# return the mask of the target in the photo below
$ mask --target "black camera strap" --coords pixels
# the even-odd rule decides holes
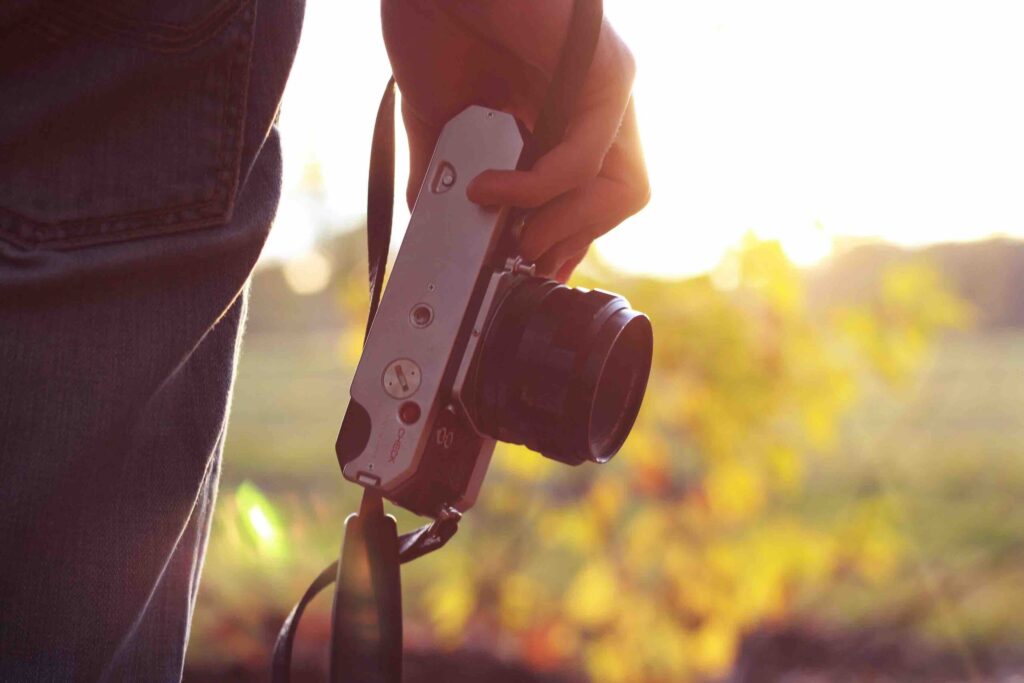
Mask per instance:
[[[399,537],[394,516],[384,514],[382,497],[376,490],[364,489],[360,510],[346,518],[341,556],[314,580],[283,623],[273,650],[272,683],[289,683],[293,645],[299,621],[307,605],[326,587],[337,582],[332,612],[332,638],[330,660],[330,683],[400,683],[402,663],[402,623],[400,565],[440,548],[456,533],[460,514],[449,508],[439,511],[436,521]],[[568,32],[557,66],[525,152],[526,168],[561,141],[565,133],[571,112],[590,65],[599,38],[603,15],[602,0],[574,0]],[[367,246],[370,302],[366,330],[368,334],[380,302],[391,239],[394,195],[394,171],[395,81],[391,77],[380,102],[374,128],[369,169],[367,205]]]

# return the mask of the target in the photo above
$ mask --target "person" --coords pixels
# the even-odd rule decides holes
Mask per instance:
[[[246,285],[272,222],[280,191],[281,153],[275,119],[299,38],[303,9],[301,0],[167,0],[58,3],[22,0],[0,6],[0,500],[0,681],[179,681],[215,499],[234,373],[247,305]],[[402,98],[411,156],[410,199],[418,185],[440,128],[449,117],[473,102],[512,112],[530,126],[558,56],[572,0],[525,0],[515,3],[431,0],[383,0],[383,35]],[[595,238],[644,205],[649,189],[630,95],[635,67],[629,51],[607,21],[564,141],[528,171],[484,173],[466,191],[475,203],[535,208],[521,239],[521,250],[544,273],[566,279]]]

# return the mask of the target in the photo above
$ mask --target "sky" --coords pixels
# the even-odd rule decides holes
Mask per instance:
[[[605,0],[605,12],[634,52],[639,67],[634,91],[652,187],[649,207],[597,242],[602,257],[624,270],[680,277],[709,271],[748,232],[779,241],[792,259],[807,266],[825,258],[842,237],[872,237],[907,245],[1005,235],[1024,236],[1024,38],[1024,4],[1018,1],[804,0]],[[303,38],[282,107],[281,129],[285,161],[284,196],[264,258],[308,262],[317,223],[353,224],[364,214],[370,136],[379,97],[390,72],[380,35],[377,3],[308,0]],[[323,196],[313,202],[308,193],[311,163],[317,165]],[[396,241],[409,216],[403,199],[396,204]],[[398,141],[398,188],[407,174],[404,142]]]

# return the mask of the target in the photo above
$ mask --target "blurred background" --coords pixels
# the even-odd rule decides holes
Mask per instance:
[[[408,681],[590,681],[594,683],[686,681],[1024,681],[1024,517],[1017,508],[1024,495],[1024,299],[1017,284],[1023,274],[1024,101],[1019,92],[1024,7],[1014,2],[808,1],[643,3],[605,0],[606,12],[634,50],[639,64],[636,98],[654,191],[650,207],[599,242],[572,282],[621,292],[653,319],[657,340],[653,379],[636,429],[619,456],[604,467],[567,468],[519,448],[499,448],[478,503],[445,550],[403,568]],[[285,157],[285,197],[254,282],[217,511],[191,636],[186,681],[266,681],[273,637],[294,601],[337,552],[344,518],[358,503],[359,490],[343,481],[333,451],[367,308],[363,210],[370,135],[378,98],[389,73],[375,4],[309,0],[304,36],[280,118]],[[327,653],[330,599],[324,595],[300,628],[296,672],[321,681]],[[396,247],[409,214],[402,201],[396,207]],[[398,512],[402,531],[422,523]]]

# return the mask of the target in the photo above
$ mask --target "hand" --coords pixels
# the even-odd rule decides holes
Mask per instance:
[[[402,113],[410,143],[410,178],[406,196],[412,205],[441,128],[450,118],[472,103],[512,113],[530,127],[535,121],[566,35],[572,0],[520,0],[514,3],[430,0],[382,0],[382,18],[385,41],[402,98]],[[631,53],[605,20],[592,63],[562,143],[540,159],[530,171],[486,171],[471,182],[466,193],[471,200],[482,205],[505,205],[533,209],[520,239],[521,256],[537,263],[538,273],[564,282],[585,255],[592,241],[644,207],[649,197],[649,186],[630,93],[635,69]]]

